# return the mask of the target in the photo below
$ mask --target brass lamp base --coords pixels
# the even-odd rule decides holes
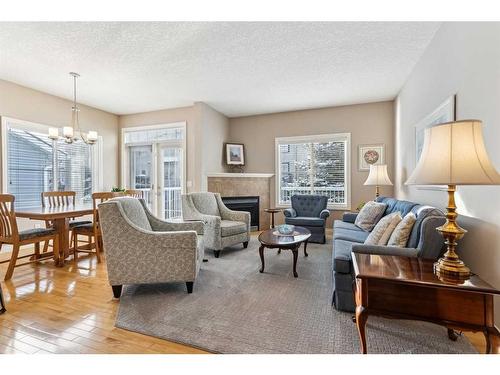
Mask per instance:
[[[452,279],[465,280],[469,278],[471,274],[470,270],[460,259],[452,260],[443,257],[438,260],[434,265],[434,271],[436,275],[445,279]]]
[[[438,277],[446,279],[448,281],[454,280],[461,281],[468,279],[471,275],[470,269],[461,261],[456,253],[457,240],[461,239],[467,231],[459,226],[456,221],[457,216],[454,195],[456,189],[455,185],[448,185],[448,199],[449,197],[446,216],[447,220],[443,226],[436,228],[442,235],[445,239],[445,243],[447,246],[447,251],[434,265],[434,272]]]

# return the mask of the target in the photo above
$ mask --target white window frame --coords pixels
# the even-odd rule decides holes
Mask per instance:
[[[280,203],[281,164],[279,148],[280,144],[293,144],[310,143],[314,142],[318,143],[325,142],[346,142],[344,163],[345,171],[344,179],[346,187],[345,194],[345,204],[328,204],[328,209],[335,210],[351,210],[351,133],[334,133],[332,134],[326,134],[302,136],[282,137],[275,138],[275,172],[276,176],[275,181],[275,197],[276,207],[281,208],[286,208],[292,206],[289,204],[284,204]]]
[[[158,149],[163,146],[174,145],[181,145],[183,152],[183,171],[181,193],[185,195],[187,184],[187,125],[185,121],[179,122],[155,124],[121,128],[121,176],[120,180],[122,188],[130,188],[130,175],[129,168],[130,166],[129,155],[127,151],[127,145],[132,145],[136,146],[145,145],[152,145],[152,169],[155,173],[155,178],[152,189],[154,193],[158,192],[159,185],[156,179],[160,177],[160,168],[157,161],[158,157]],[[182,140],[172,140],[149,142],[137,142],[126,144],[125,141],[125,133],[136,131],[158,129],[167,129],[170,128],[182,128],[184,136]],[[151,205],[153,205],[152,209],[154,213],[159,208],[155,206],[157,202],[154,198]]]
[[[8,193],[8,130],[11,128],[24,128],[27,130],[32,130],[48,134],[48,128],[57,126],[38,123],[2,116],[1,119],[1,135],[2,157],[1,167],[2,169],[2,193]],[[103,159],[102,136],[99,136],[97,142],[91,147],[92,151],[92,158],[91,162],[92,172],[92,187],[93,191],[101,191],[103,188]]]
[[[186,187],[187,175],[186,170],[187,172],[187,129],[186,122],[177,122],[173,123],[168,123],[149,125],[144,125],[133,127],[126,127],[121,129],[121,187],[125,187],[128,188],[130,183],[129,178],[129,163],[127,149],[127,145],[125,142],[125,133],[128,132],[156,129],[182,128],[184,136],[183,140],[162,141],[152,142],[153,144],[153,153],[156,151],[154,145],[154,143],[168,144],[169,143],[181,143],[183,150],[183,194]],[[132,145],[149,145],[151,142],[136,142]],[[156,161],[153,160],[153,168],[156,170]],[[155,153],[153,155],[153,159],[157,158]]]

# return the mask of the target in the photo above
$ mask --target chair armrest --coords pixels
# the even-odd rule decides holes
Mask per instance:
[[[248,231],[250,227],[251,216],[249,212],[232,210],[227,207],[222,200],[219,193],[215,195],[217,202],[220,215],[222,219],[232,221],[237,221],[244,222],[247,226]]]
[[[110,201],[99,205],[99,213],[104,245],[106,249],[106,260],[110,285],[119,285],[129,283],[164,282],[169,281],[193,281],[196,277],[201,260],[198,251],[198,243],[201,239],[195,231],[171,231],[163,232],[146,230],[137,226],[126,217],[120,205],[115,202]]]
[[[297,213],[295,209],[293,208],[288,208],[284,210],[283,209],[284,216],[287,217],[297,217]]]
[[[330,211],[327,209],[325,209],[320,212],[320,218],[325,219],[329,217],[330,215]]]
[[[204,221],[187,221],[177,222],[165,221],[159,220],[155,227],[151,222],[154,231],[164,232],[175,231],[190,231],[194,230],[199,235],[204,235]]]
[[[163,232],[176,231],[187,231],[192,230],[196,231],[198,235],[203,235],[203,222],[201,221],[177,222],[167,221],[160,219],[153,215],[147,206],[144,199],[139,199],[145,211],[153,231]]]
[[[373,254],[380,255],[390,255],[399,256],[414,257],[418,257],[420,250],[415,248],[404,248],[392,246],[368,245],[360,244],[356,244],[352,246],[352,252],[355,253]]]
[[[346,212],[343,214],[342,221],[351,223],[355,223],[356,218],[358,214],[357,212]]]

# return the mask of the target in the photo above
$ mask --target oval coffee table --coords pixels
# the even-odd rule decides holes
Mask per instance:
[[[276,249],[274,248],[291,250],[293,254],[293,273],[294,277],[298,277],[296,270],[296,266],[298,255],[298,250],[301,244],[304,243],[304,256],[308,256],[306,249],[308,240],[311,236],[311,232],[305,228],[296,226],[293,235],[279,235],[277,229],[272,228],[262,232],[259,236],[258,239],[261,244],[259,251],[262,265],[259,273],[263,273],[265,265],[264,258],[264,248]]]

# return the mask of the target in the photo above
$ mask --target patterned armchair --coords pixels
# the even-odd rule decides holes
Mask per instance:
[[[106,259],[109,283],[112,287],[115,298],[120,298],[123,284],[165,283],[170,282],[185,282],[188,293],[192,293],[194,283],[204,256],[203,237],[203,222],[169,222],[158,219],[148,209],[144,200],[130,197],[121,197],[109,200],[104,203],[99,204],[98,208],[101,226],[103,243],[106,250]]]
[[[291,198],[291,208],[284,210],[285,219],[285,223],[288,224],[304,227],[310,230],[312,234],[308,242],[322,243],[324,244],[326,241],[325,231],[326,221],[330,213],[327,207],[328,198],[326,196],[316,195],[293,195]]]
[[[213,250],[216,258],[218,258],[221,250],[226,247],[243,242],[243,247],[247,248],[250,235],[250,212],[237,211],[231,210],[225,206],[219,193],[206,193],[193,193],[182,195],[182,208],[183,218],[185,221],[200,220],[205,223],[204,236],[204,243],[206,248]]]

